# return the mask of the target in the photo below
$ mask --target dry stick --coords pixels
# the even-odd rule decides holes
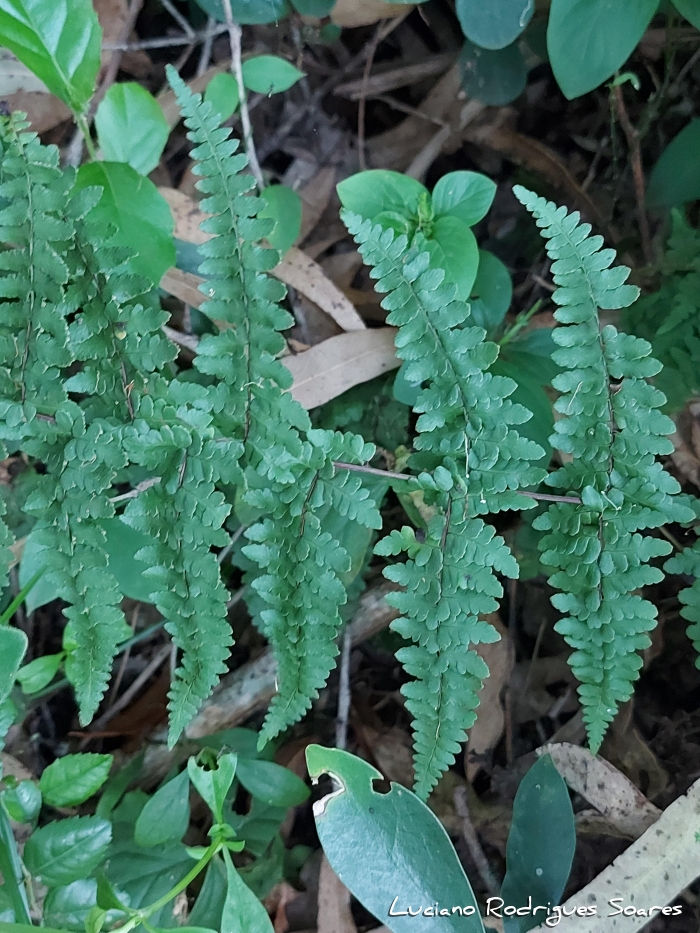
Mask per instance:
[[[641,150],[639,134],[631,122],[627,111],[621,85],[613,87],[613,94],[618,118],[624,132],[628,145],[633,174],[642,247],[645,262],[650,265],[654,259],[651,243],[650,230],[645,208],[645,182],[641,156]]]
[[[242,30],[240,26],[233,18],[230,0],[222,0],[226,24],[229,34],[232,60],[231,65],[231,70],[237,81],[239,93],[241,122],[246,150],[250,169],[255,179],[259,192],[264,190],[265,184],[255,148],[242,69]]]
[[[190,23],[183,14],[178,11],[170,0],[160,0],[162,6],[178,24],[186,35],[191,39],[195,39],[195,32]]]
[[[466,788],[458,787],[454,793],[455,809],[462,822],[461,828],[463,837],[471,857],[489,895],[495,896],[499,894],[501,885],[493,873],[482,847],[475,829],[471,821],[468,805]]]
[[[129,43],[104,44],[103,49],[107,51],[118,51],[123,52],[148,50],[174,47],[206,42],[228,31],[225,24],[214,24],[194,32],[192,36],[185,35],[150,39]]]
[[[369,79],[375,56],[383,30],[388,21],[382,20],[370,42],[363,72],[358,111],[358,118],[357,141],[359,166],[362,171],[367,169],[365,147],[365,130],[366,98]]]
[[[348,626],[346,625],[342,638],[341,661],[339,675],[339,690],[336,723],[335,746],[341,749],[346,749],[347,743],[348,724],[351,700],[350,677],[350,660],[352,645],[352,637]]]
[[[204,41],[196,71],[196,76],[200,77],[205,73],[209,66],[211,59],[214,35],[212,31],[215,23],[214,17],[209,16],[207,25],[208,34]]]

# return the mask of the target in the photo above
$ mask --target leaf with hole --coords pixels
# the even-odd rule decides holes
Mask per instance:
[[[77,753],[79,754],[70,754],[56,760],[45,769],[40,778],[39,786],[46,804],[56,807],[67,807],[79,805],[94,795],[107,780],[113,761],[113,756],[108,754]]]
[[[234,753],[226,752],[217,758],[215,767],[207,767],[200,765],[193,757],[188,760],[187,772],[192,783],[211,811],[217,823],[223,822],[223,809],[226,796],[233,782],[237,770],[238,758]]]
[[[646,199],[649,208],[666,208],[675,206],[700,198],[700,161],[697,156],[700,151],[700,119],[694,119],[687,124],[671,141],[659,158],[650,175]]]
[[[169,127],[161,108],[155,99],[145,88],[134,82],[125,82],[112,85],[98,107],[95,118],[98,140],[105,160],[109,162],[127,163],[142,175],[147,175],[158,165],[169,135]]]
[[[137,818],[134,831],[134,839],[137,844],[144,847],[150,847],[180,840],[188,829],[190,816],[189,795],[190,783],[188,774],[186,770],[159,788],[147,802]]]
[[[27,842],[24,852],[24,861],[28,870],[37,881],[48,886],[63,885],[85,878],[99,866],[106,858],[112,834],[111,824],[103,819],[88,816],[69,818],[52,822],[35,830]]]
[[[497,0],[497,2],[485,3],[480,0],[457,0],[456,12],[465,36],[476,45],[489,50],[501,49],[509,45],[519,37],[531,20],[535,9],[535,0]]]
[[[157,285],[166,270],[175,264],[175,250],[173,240],[174,221],[167,203],[150,180],[140,175],[130,165],[114,162],[94,162],[83,165],[79,170],[76,183],[77,190],[94,185],[103,188],[103,195],[91,214],[95,220],[116,228],[119,244],[133,250],[135,255],[131,263],[135,271]]]
[[[440,929],[448,933],[485,933],[472,889],[446,832],[439,820],[415,794],[393,782],[389,793],[379,793],[374,788],[374,781],[383,779],[381,773],[367,762],[341,750],[310,745],[306,751],[309,774],[314,781],[327,773],[334,779],[334,791],[314,804],[316,826],[326,857],[336,874],[368,911],[381,919],[393,933],[433,933],[436,919],[424,916],[408,916],[408,906],[442,904],[459,905],[466,914],[440,918]]]
[[[512,821],[506,849],[506,874],[500,894],[507,905],[526,907],[531,901],[534,906],[559,905],[571,868],[576,842],[574,817],[568,790],[552,761],[551,756],[545,755],[532,766],[520,783],[514,802]],[[524,916],[504,917],[505,933],[525,933],[540,924],[540,916],[529,912]]]
[[[547,44],[550,62],[557,82],[568,99],[576,98],[598,87],[624,65],[642,37],[659,5],[660,0],[558,0],[552,0],[547,33]]]
[[[493,202],[496,192],[496,184],[490,179],[480,173],[469,171],[457,171],[445,174],[436,184],[432,194],[432,205],[436,217],[447,216],[456,217],[468,226],[472,227],[486,216]]]
[[[242,67],[243,80],[247,89],[261,94],[270,95],[286,91],[306,75],[285,59],[272,55],[260,55],[244,60]]]
[[[12,689],[17,674],[28,646],[27,638],[23,631],[3,625],[0,629],[0,704],[8,697]]]
[[[211,104],[220,115],[222,122],[226,121],[238,108],[240,101],[240,97],[238,83],[234,76],[227,71],[214,76],[208,84],[204,93],[204,100]]]
[[[0,6],[0,45],[5,46],[43,82],[49,90],[77,113],[83,113],[93,93],[100,64],[101,29],[91,0],[5,0]]]
[[[265,188],[260,195],[265,202],[263,209],[259,212],[258,217],[265,217],[273,219],[275,224],[271,232],[266,236],[270,245],[284,253],[293,245],[299,235],[302,219],[302,203],[298,194],[290,188],[284,185],[273,185]]]

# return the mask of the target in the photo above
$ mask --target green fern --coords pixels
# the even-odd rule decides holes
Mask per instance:
[[[662,366],[650,356],[649,342],[619,332],[611,324],[600,330],[597,309],[611,310],[629,306],[639,291],[626,283],[630,270],[623,266],[611,267],[616,254],[574,214],[516,186],[514,193],[534,216],[542,232],[552,264],[559,327],[552,334],[559,348],[552,357],[565,370],[552,383],[561,394],[555,406],[562,416],[556,423],[551,445],[574,458],[546,478],[548,484],[567,495],[580,495],[583,504],[555,503],[533,525],[547,533],[542,540],[543,562],[556,569],[549,582],[560,591],[551,601],[565,616],[555,627],[574,649],[569,662],[581,684],[579,691],[591,749],[597,751],[620,703],[630,698],[642,661],[637,652],[650,644],[648,634],[656,623],[656,608],[634,591],[663,579],[662,572],[647,562],[670,552],[668,542],[638,533],[674,521],[691,520],[692,512],[673,496],[681,490],[677,482],[661,468],[655,457],[671,453],[674,447],[667,436],[675,429],[671,420],[657,410],[666,402],[662,393],[647,382]]]
[[[378,542],[376,553],[391,556],[406,550],[409,562],[385,569],[385,576],[406,586],[406,593],[391,594],[387,599],[404,614],[392,627],[415,644],[396,655],[415,680],[403,687],[414,722],[416,791],[425,798],[455,757],[467,729],[473,723],[482,679],[489,674],[486,665],[469,646],[499,639],[496,630],[478,616],[495,610],[502,589],[493,571],[517,577],[519,567],[502,540],[476,516],[505,509],[533,507],[534,503],[517,490],[540,483],[545,473],[531,464],[544,454],[538,445],[520,436],[513,426],[527,421],[532,413],[508,399],[517,386],[513,380],[487,372],[499,353],[496,345],[485,340],[485,330],[469,325],[470,306],[455,299],[455,286],[444,283],[444,271],[431,267],[429,254],[408,247],[407,238],[346,212],[342,215],[376,281],[376,290],[387,293],[381,304],[390,312],[386,322],[397,326],[397,356],[408,362],[406,378],[413,383],[426,383],[413,409],[419,414],[415,446],[419,453],[410,461],[419,469],[435,471],[434,477],[424,473],[415,481],[438,511],[421,544],[407,527]]]

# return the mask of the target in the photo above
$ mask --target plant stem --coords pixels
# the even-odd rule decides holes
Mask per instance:
[[[75,114],[76,123],[82,135],[91,160],[96,162],[97,158],[97,153],[90,132],[87,120],[84,114]]]
[[[231,70],[237,81],[240,100],[241,121],[246,151],[250,168],[260,192],[264,190],[265,185],[256,150],[251,125],[246,91],[243,79],[242,64],[242,30],[239,24],[233,19],[230,0],[222,0],[226,24],[229,34],[232,60],[231,65]]]
[[[157,901],[141,911],[142,916],[148,918],[167,904],[185,890],[207,865],[209,862],[224,845],[222,841],[213,841],[202,857],[184,878]]]
[[[530,309],[519,314],[513,324],[504,334],[498,342],[501,348],[513,340],[517,335],[526,325],[535,314],[539,311],[543,304],[543,300],[539,298]]]

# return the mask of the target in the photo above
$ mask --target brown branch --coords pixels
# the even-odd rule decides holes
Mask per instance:
[[[645,179],[641,156],[641,150],[639,133],[632,124],[624,101],[624,97],[621,85],[615,85],[612,90],[618,118],[626,138],[629,150],[634,182],[641,241],[644,258],[647,264],[651,264],[654,260],[648,219],[645,207]]]

